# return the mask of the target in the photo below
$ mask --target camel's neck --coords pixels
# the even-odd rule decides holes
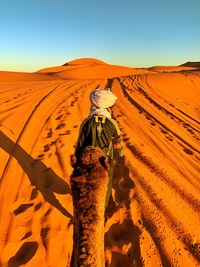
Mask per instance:
[[[93,184],[83,184],[74,183],[72,187],[73,200],[74,208],[74,235],[73,239],[74,241],[72,261],[71,267],[75,267],[85,266],[92,267],[105,267],[104,250],[104,217],[105,201],[107,188],[107,184],[104,179],[101,183],[101,185]]]

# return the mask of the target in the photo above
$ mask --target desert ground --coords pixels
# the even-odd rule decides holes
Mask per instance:
[[[124,146],[124,158],[116,157],[112,194],[105,216],[105,249],[106,267],[171,267],[169,266],[186,267],[200,266],[200,126],[200,65],[193,67],[188,64],[181,66],[158,66],[150,68],[132,68],[110,65],[95,59],[78,59],[60,66],[45,68],[34,73],[0,72],[0,233],[0,266],[55,267],[69,267],[73,242],[73,209],[70,185],[70,176],[72,172],[70,157],[74,151],[81,123],[89,114],[90,106],[89,93],[96,88],[110,87],[118,98],[113,110],[113,116],[117,121],[121,130]]]

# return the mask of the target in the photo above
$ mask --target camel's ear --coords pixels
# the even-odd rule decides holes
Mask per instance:
[[[99,158],[99,161],[102,166],[106,169],[109,169],[110,165],[110,158],[108,157],[103,156]]]
[[[70,156],[71,165],[72,167],[76,164],[77,160],[76,156],[73,154]]]

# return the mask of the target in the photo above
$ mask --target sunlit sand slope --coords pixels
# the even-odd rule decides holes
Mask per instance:
[[[67,63],[62,66],[49,67],[49,68],[42,69],[37,72],[37,74],[45,74],[53,76],[56,78],[65,79],[96,79],[111,78],[119,76],[124,76],[138,74],[151,73],[152,71],[147,69],[141,68],[133,68],[108,64],[96,59],[90,58],[81,58],[83,59],[78,59],[71,61]]]
[[[0,82],[22,82],[31,81],[42,81],[55,80],[55,76],[54,78],[50,76],[44,74],[38,73],[34,73],[18,72],[0,71]]]
[[[120,126],[124,143],[125,160],[116,156],[116,170],[113,182],[112,196],[106,213],[105,234],[105,245],[106,265],[111,267],[122,266],[168,267],[173,266],[199,266],[200,256],[200,233],[199,228],[200,192],[200,105],[200,72],[188,71],[184,73],[162,73],[135,75],[110,79],[37,81],[16,83],[0,83],[0,177],[0,266],[24,266],[65,267],[69,265],[72,250],[73,210],[69,179],[72,169],[70,165],[70,156],[73,152],[81,122],[89,113],[89,94],[95,88],[109,86],[118,97],[113,113]]]
[[[165,73],[168,72],[178,72],[190,70],[196,70],[196,68],[188,66],[154,66],[156,67],[151,67],[147,69],[152,71],[159,72]]]

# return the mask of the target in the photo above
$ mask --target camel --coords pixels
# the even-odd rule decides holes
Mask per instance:
[[[100,148],[96,147],[86,147],[83,151],[80,158],[76,159],[74,155],[71,158],[71,163],[74,169],[70,180],[72,191],[72,195],[74,211],[74,221],[73,244],[73,250],[70,267],[105,267],[104,246],[104,217],[106,197],[108,182],[108,172],[110,165],[110,160]]]

